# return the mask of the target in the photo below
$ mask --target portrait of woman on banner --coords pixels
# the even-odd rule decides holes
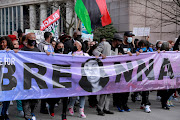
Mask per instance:
[[[85,91],[90,92],[97,92],[101,90],[106,86],[109,81],[109,77],[107,75],[104,70],[103,63],[99,60],[101,59],[93,58],[92,59],[88,59],[85,63],[82,64],[81,69],[82,77],[80,81],[79,80],[79,84]]]

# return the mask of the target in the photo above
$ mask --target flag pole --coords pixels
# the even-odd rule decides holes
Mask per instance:
[[[81,21],[79,19],[78,24],[76,28],[77,31],[80,25]]]

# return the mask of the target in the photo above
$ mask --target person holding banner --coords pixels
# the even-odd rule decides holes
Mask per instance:
[[[132,56],[132,53],[135,53],[135,49],[133,43],[134,45],[133,40],[133,36],[135,36],[132,32],[128,31],[124,33],[124,38],[123,42],[119,47],[119,52],[122,54],[127,54],[131,56]],[[115,103],[117,107],[119,112],[123,112],[125,111],[129,112],[132,110],[128,107],[127,102],[128,102],[129,92],[125,92],[127,93],[115,93],[114,96]]]
[[[122,38],[120,34],[119,33],[115,33],[113,41],[109,41],[109,42],[105,40],[107,39],[103,38],[100,38],[100,40],[101,42],[93,52],[94,56],[100,57],[98,56],[101,56],[104,60],[106,57],[107,56],[117,55],[119,54],[118,47],[120,44],[121,42],[122,44]],[[112,95],[108,94],[102,94],[104,95],[100,95],[100,97],[97,107],[97,109],[96,109],[98,113],[98,115],[103,116],[106,114],[115,114],[109,110],[110,100],[110,96]]]
[[[51,42],[52,36],[53,35],[49,32],[45,32],[44,35],[45,41],[42,41],[38,46],[39,50],[42,52],[46,52],[47,55],[54,54],[54,49],[50,42]],[[50,104],[49,105],[49,111],[51,116],[54,117],[54,107],[58,100],[59,99],[54,98],[52,99],[48,98],[50,99],[41,99],[41,104],[40,113],[47,114],[48,114],[48,111],[46,107],[46,103]]]
[[[75,51],[71,54],[74,56],[90,56],[88,54],[83,52],[81,49],[82,49],[82,45],[79,41],[75,41],[74,45],[77,49],[77,51]],[[86,115],[84,113],[85,97],[86,96],[81,96],[79,97],[80,99],[79,98],[80,104],[79,102],[80,107],[79,111],[81,119],[82,118],[86,118]],[[70,99],[69,106],[69,110],[68,108],[70,115],[74,115],[74,105],[77,98],[78,97],[71,97]]]
[[[28,100],[22,100],[22,104],[24,113],[25,120],[36,120],[36,118],[34,112],[35,109],[37,105],[38,101],[39,100],[34,99],[30,99]],[[36,37],[34,33],[30,33],[26,35],[27,44],[28,45],[24,47],[20,50],[26,51],[30,51],[39,52],[41,51],[36,47]],[[26,84],[28,84],[27,82]]]
[[[161,98],[161,102],[162,108],[166,110],[170,110],[169,105],[168,107],[167,102],[171,95],[172,96],[174,92],[175,94],[175,90],[173,89],[169,89],[167,90],[161,90],[157,91],[160,93]],[[169,51],[171,48],[171,46],[169,42],[163,42],[160,50],[166,52],[164,51]]]
[[[149,100],[149,91],[142,91],[142,98],[141,107],[140,107],[142,110],[143,108],[146,113],[150,113],[151,111],[150,106],[151,104]],[[146,52],[153,52],[153,49],[149,47],[150,45],[149,41],[145,40],[141,40],[138,45],[139,47],[136,51],[141,53]],[[151,73],[150,71],[149,75]]]
[[[8,36],[4,37],[1,37],[0,40],[0,50],[4,50],[8,51],[12,49],[13,49],[13,45],[12,42]],[[11,101],[5,101],[1,103],[3,104],[3,105],[1,113],[0,120],[10,120],[7,114],[6,114],[8,110],[10,102]],[[3,89],[3,85],[2,88],[0,89]]]

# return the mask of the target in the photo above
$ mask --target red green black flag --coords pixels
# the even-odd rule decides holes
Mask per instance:
[[[76,1],[75,10],[77,15],[82,22],[85,26],[88,32],[91,33],[93,29],[111,24],[111,19],[109,13],[107,9],[106,0],[78,0]]]

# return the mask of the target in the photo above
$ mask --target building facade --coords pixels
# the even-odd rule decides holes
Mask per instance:
[[[74,12],[74,6],[76,0],[0,0],[0,36],[11,34],[19,28],[23,30],[28,29],[40,29],[40,24],[44,20],[55,11],[60,7],[60,13],[64,14],[59,21],[60,24],[58,28],[60,33],[69,26],[71,26],[74,22],[73,28],[77,28],[75,27],[78,26],[78,22],[77,17]],[[179,35],[180,28],[178,24],[172,23],[167,25],[163,25],[163,15],[161,12],[157,13],[157,11],[153,11],[150,7],[152,4],[148,3],[149,0],[106,0],[108,9],[112,19],[113,24],[117,31],[122,33],[125,31],[133,31],[133,27],[150,27],[151,31],[150,32],[150,42],[154,43],[158,40],[175,40]],[[155,19],[149,17],[150,14],[157,16],[162,19]],[[153,3],[159,4],[157,0],[152,0]],[[169,4],[172,0],[162,0],[168,2]],[[145,39],[145,37],[140,37],[136,37],[140,39]],[[71,36],[73,30],[71,27],[70,32]],[[140,4],[143,2],[144,6]],[[161,9],[160,11],[162,11],[162,7]]]

